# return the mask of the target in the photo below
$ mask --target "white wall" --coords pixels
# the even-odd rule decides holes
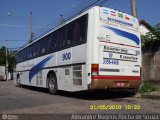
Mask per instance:
[[[144,35],[148,32],[150,32],[150,31],[145,25],[141,24],[140,25],[140,34],[143,35]]]

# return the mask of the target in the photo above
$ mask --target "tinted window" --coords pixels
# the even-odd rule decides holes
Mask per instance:
[[[17,63],[19,63],[19,53],[17,53],[16,58]]]
[[[23,61],[26,60],[26,49],[27,48],[23,49]]]
[[[19,54],[19,62],[21,62],[21,57],[22,59],[21,53],[20,51]]]
[[[51,48],[54,52],[57,48],[58,46],[58,32],[56,31],[52,33],[52,43]]]
[[[69,23],[67,26],[67,31],[66,42],[66,46],[72,45],[71,44],[71,42],[72,44],[75,39],[76,26],[76,22],[72,22],[73,23]]]
[[[58,41],[59,45],[58,43],[58,48],[61,48],[65,46],[65,27],[61,28],[58,32],[59,32],[59,37]]]
[[[26,58],[29,59],[29,47],[27,47],[26,54]]]
[[[46,50],[46,48],[47,42],[44,38],[40,40],[41,48],[41,54],[45,54]]]
[[[50,34],[46,36],[45,39],[47,45],[46,46],[46,52],[48,53],[51,49],[51,45],[52,39],[51,38],[51,34]]]
[[[86,41],[86,31],[87,33],[86,29],[87,31],[87,25],[86,16],[85,16],[81,17],[81,18],[77,20],[76,31],[76,43],[81,43]]]
[[[21,63],[23,60],[23,51],[21,51]]]
[[[29,47],[29,58],[32,58],[32,50],[33,46],[31,44]]]
[[[40,48],[40,41],[36,42],[37,45],[36,46],[36,55],[39,56],[40,54],[41,49]]]
[[[33,45],[33,48],[32,53],[33,57],[36,57],[36,46],[37,46],[35,42]]]
[[[15,59],[15,63],[18,63],[18,54],[16,54]]]

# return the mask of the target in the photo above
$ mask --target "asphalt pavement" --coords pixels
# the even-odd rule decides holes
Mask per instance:
[[[122,114],[160,114],[160,100],[147,99],[141,98],[136,98],[125,92],[121,92],[99,91],[91,91],[73,92],[69,92],[59,91],[57,95],[51,95],[49,94],[47,89],[39,88],[24,86],[19,88],[14,85],[13,81],[0,81],[0,113],[4,118],[6,114],[7,116],[12,118],[17,116],[20,119],[36,119],[36,117],[40,117],[37,119],[48,119],[50,118],[59,119],[60,115],[62,119],[66,118],[71,119],[73,119],[75,114],[89,114],[93,115],[104,114],[117,114],[115,115]]]

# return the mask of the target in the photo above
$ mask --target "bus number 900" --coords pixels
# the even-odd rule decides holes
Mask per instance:
[[[62,54],[62,58],[63,60],[67,60],[71,59],[71,53],[69,52],[70,53],[66,53]]]

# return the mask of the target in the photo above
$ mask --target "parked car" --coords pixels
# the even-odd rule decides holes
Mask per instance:
[[[6,80],[5,67],[6,66],[0,66],[0,80]]]
[[[6,80],[6,75],[1,75],[0,73],[0,79],[1,81],[4,80],[2,81]]]

